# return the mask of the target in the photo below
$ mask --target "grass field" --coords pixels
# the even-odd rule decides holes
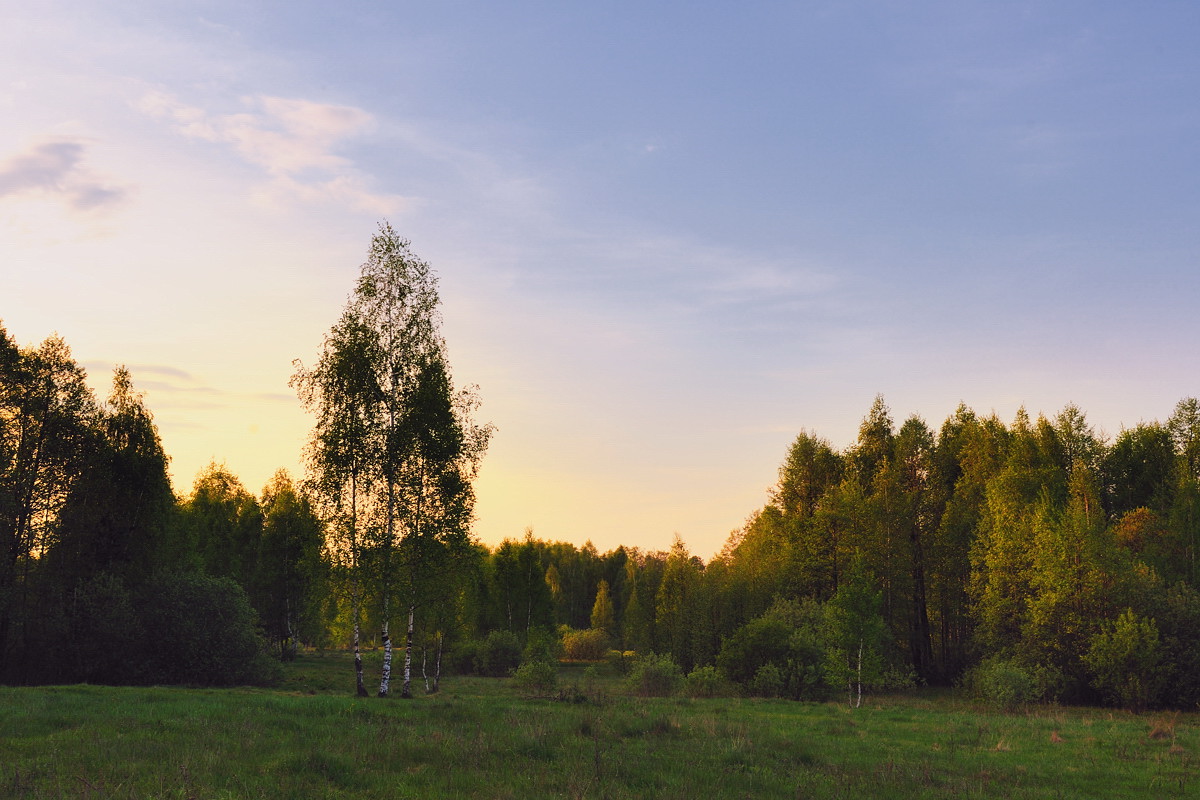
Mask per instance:
[[[944,693],[871,698],[854,711],[841,704],[739,699],[642,699],[621,695],[615,679],[590,681],[577,664],[564,666],[561,684],[580,686],[562,699],[525,697],[505,679],[445,678],[442,693],[409,700],[354,699],[352,669],[344,654],[308,655],[288,667],[285,682],[275,690],[81,687],[0,688],[0,798],[415,798],[444,797],[714,798],[735,797],[842,798],[1035,798],[1200,797],[1200,715],[1131,713],[1043,706],[1012,715],[988,711]]]

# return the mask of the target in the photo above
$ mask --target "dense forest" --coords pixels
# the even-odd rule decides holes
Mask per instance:
[[[37,346],[21,346],[0,329],[0,680],[32,684],[61,682],[227,684],[267,682],[299,648],[382,648],[386,654],[377,694],[390,694],[392,623],[403,626],[403,696],[418,672],[431,692],[444,670],[504,675],[524,664],[567,658],[627,662],[638,657],[755,694],[815,698],[872,688],[961,684],[996,696],[1195,709],[1200,700],[1200,402],[1182,399],[1166,423],[1142,423],[1107,441],[1074,405],[1049,418],[1020,411],[1010,423],[961,407],[936,429],[915,415],[897,425],[883,399],[875,398],[854,443],[842,450],[803,430],[788,448],[770,496],[707,564],[677,539],[668,553],[621,547],[609,552],[523,535],[488,548],[471,537],[472,483],[493,429],[474,421],[478,391],[453,387],[440,333],[435,275],[384,225],[346,307],[310,368],[298,363],[293,384],[315,417],[303,480],[280,471],[256,497],[219,463],[202,470],[187,496],[174,495],[153,417],[124,367],[115,369],[109,399],[97,401],[65,342],[54,335]],[[366,695],[368,679],[358,661],[356,691]]]

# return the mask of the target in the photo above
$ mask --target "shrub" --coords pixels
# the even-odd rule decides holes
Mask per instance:
[[[783,674],[775,664],[767,663],[758,668],[754,676],[749,682],[748,689],[752,696],[772,698],[781,696],[785,688],[785,682]]]
[[[697,667],[687,675],[684,686],[684,691],[689,697],[701,698],[727,697],[737,693],[733,684],[721,674],[717,667],[711,666]]]
[[[674,694],[682,687],[683,676],[679,667],[668,655],[658,655],[650,653],[635,660],[627,680],[628,689],[635,694],[645,697],[657,696],[662,697]]]
[[[475,652],[475,672],[481,675],[495,677],[502,677],[510,675],[520,662],[522,653],[519,640],[515,634],[509,631],[491,631]]]
[[[147,682],[219,686],[273,683],[281,675],[279,663],[267,655],[268,646],[257,634],[257,618],[242,587],[230,578],[215,578],[201,574],[176,574],[157,575],[143,587],[139,602],[142,623],[149,649],[144,662]]]
[[[521,660],[523,662],[538,661],[557,661],[562,655],[562,642],[558,631],[544,627],[534,627],[528,632]]]
[[[580,661],[599,661],[604,659],[608,652],[608,637],[603,629],[588,629],[587,630],[569,631],[563,636],[563,646],[566,659]]]
[[[608,651],[605,657],[605,662],[610,672],[615,675],[627,677],[637,657],[635,651],[623,651],[614,649]]]
[[[1014,661],[997,656],[985,660],[968,672],[964,679],[964,686],[971,694],[979,699],[1007,710],[1011,710],[1037,699],[1039,693],[1035,677]]]
[[[786,696],[796,699],[819,699],[828,693],[826,666],[829,658],[822,635],[825,617],[822,607],[815,602],[777,601],[765,614],[746,623],[725,639],[717,656],[717,667],[732,680],[754,693],[750,686],[761,669],[768,664],[774,668],[774,673],[768,671],[767,675],[777,674],[783,686],[769,696]]]
[[[1108,699],[1134,711],[1139,711],[1156,702],[1164,684],[1165,670],[1163,665],[1158,628],[1154,620],[1138,616],[1128,608],[1116,621],[1105,626],[1104,630],[1093,638],[1084,659],[1094,676],[1092,685],[1104,692]]]
[[[554,689],[557,683],[558,671],[558,666],[556,662],[547,660],[534,660],[521,664],[515,671],[513,675],[514,685],[525,690],[535,692],[548,692]]]

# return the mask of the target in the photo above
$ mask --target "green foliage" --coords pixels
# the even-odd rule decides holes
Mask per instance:
[[[708,665],[694,668],[686,677],[684,685],[684,693],[688,696],[694,698],[712,698],[737,696],[737,687],[728,680],[715,666]]]
[[[783,674],[774,663],[766,663],[759,667],[752,679],[747,684],[748,693],[753,696],[769,698],[782,696],[786,689],[786,682]]]
[[[964,688],[975,697],[1005,710],[1010,711],[1038,699],[1038,691],[1036,682],[1029,672],[1016,662],[999,656],[995,656],[984,660],[965,674],[963,681]]]
[[[831,687],[846,686],[852,705],[860,705],[864,686],[884,684],[886,662],[884,654],[888,633],[881,613],[882,593],[876,589],[861,557],[856,557],[837,592],[825,606],[829,646],[827,652],[828,678]]]
[[[138,600],[145,639],[143,654],[145,682],[213,686],[269,684],[278,678],[278,663],[266,655],[263,641],[258,637],[256,616],[242,587],[231,579],[210,577],[202,574],[167,573],[154,576],[142,589]]]
[[[147,643],[140,615],[134,604],[134,598],[123,580],[111,573],[101,572],[79,584],[73,596],[69,612],[70,646],[64,653],[68,661],[65,679],[73,681],[109,684],[123,684],[136,683],[143,679],[145,671],[142,660]]]
[[[610,595],[608,581],[602,580],[598,583],[597,591],[590,618],[592,628],[601,630],[607,635],[611,635],[616,629],[615,615],[614,608]]]
[[[697,619],[697,589],[700,582],[700,574],[697,562],[689,553],[683,541],[677,536],[667,559],[655,599],[655,629],[661,645],[682,665],[689,668],[694,660],[694,648]]]
[[[564,657],[570,660],[587,661],[602,661],[609,652],[608,637],[603,629],[589,629],[579,631],[570,630],[564,634],[563,639]]]
[[[637,654],[633,651],[625,651],[614,649],[608,651],[605,656],[605,664],[608,670],[611,674],[624,677],[628,675],[637,659]]]
[[[678,664],[668,655],[659,655],[649,653],[637,658],[633,663],[626,681],[627,689],[634,694],[644,697],[664,697],[674,695],[682,689],[684,678]]]
[[[287,472],[281,469],[264,490],[262,499],[263,523],[252,597],[259,612],[265,631],[278,645],[281,658],[288,659],[295,657],[301,643],[313,645],[323,638],[322,600],[328,593],[329,566],[323,557],[323,529],[307,496],[295,486]]]
[[[492,631],[480,644],[474,656],[473,666],[476,673],[487,676],[502,677],[509,675],[521,662],[522,650],[518,637],[510,631]]]
[[[1126,609],[1113,623],[1104,626],[1103,630],[1094,637],[1084,659],[1094,676],[1093,683],[1111,700],[1129,709],[1139,711],[1157,703],[1165,687],[1166,674],[1158,629],[1154,620],[1140,617],[1130,609]]]
[[[557,631],[547,627],[539,627],[531,630],[526,639],[526,644],[522,652],[522,662],[539,660],[544,661],[557,661],[563,654],[563,643]]]
[[[764,667],[770,665],[775,669],[769,674],[779,674],[782,685],[777,694],[784,694],[795,699],[816,699],[826,695],[826,646],[825,613],[821,606],[811,601],[804,603],[779,601],[763,615],[745,624],[724,641],[716,662],[723,674],[736,683],[748,689]]]
[[[541,659],[524,662],[513,672],[513,684],[526,691],[538,693],[547,693],[553,690],[557,684],[558,678],[558,665],[556,661]]]

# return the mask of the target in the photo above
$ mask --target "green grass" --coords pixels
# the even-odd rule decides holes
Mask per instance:
[[[275,690],[94,687],[0,688],[0,798],[226,798],[585,797],[992,798],[1200,797],[1200,715],[1141,714],[1053,707],[1012,714],[991,712],[943,693],[872,698],[856,711],[837,703],[815,704],[743,699],[639,699],[618,694],[615,679],[587,685],[581,664],[564,666],[563,682],[587,686],[588,692],[565,692],[565,699],[523,697],[506,679],[449,678],[438,695],[419,695],[413,701],[353,698],[353,670],[344,654],[306,656],[287,668],[285,682]]]

